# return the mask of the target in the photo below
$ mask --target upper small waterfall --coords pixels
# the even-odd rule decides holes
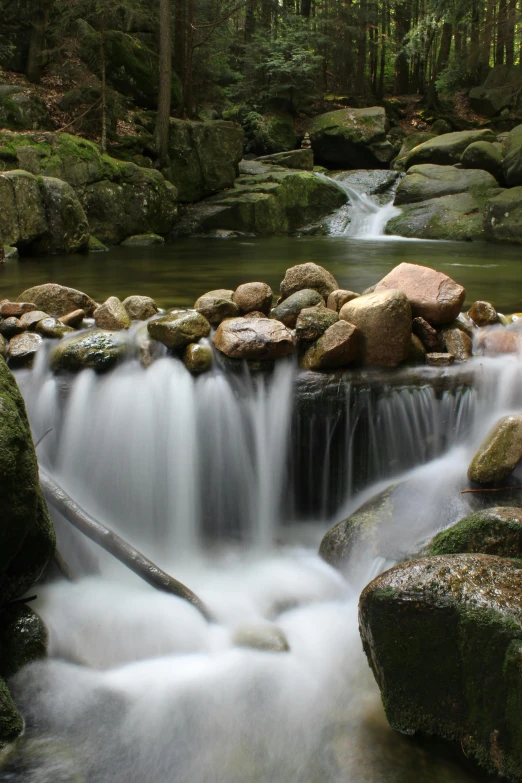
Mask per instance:
[[[368,239],[384,236],[385,227],[389,220],[400,212],[399,208],[395,207],[393,203],[395,189],[400,176],[398,172],[394,172],[379,170],[356,170],[337,173],[332,177],[346,193],[348,197],[347,203],[332,215],[327,221],[328,228],[331,235],[346,236]]]

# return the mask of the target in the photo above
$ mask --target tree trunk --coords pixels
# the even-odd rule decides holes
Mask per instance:
[[[302,17],[308,18],[310,17],[311,9],[311,0],[301,0],[300,13]]]
[[[169,125],[171,109],[172,56],[170,0],[159,0],[159,77],[158,104],[156,124],[156,142],[160,168],[167,168],[169,161]]]
[[[381,41],[380,60],[380,68],[377,92],[378,97],[382,98],[384,94],[384,76],[386,60],[386,40],[387,18],[387,4],[386,0],[383,0],[382,7]]]
[[[194,20],[194,0],[188,0],[187,17],[186,59],[185,64],[184,93],[184,114],[190,118],[193,116],[193,80],[194,32],[193,24]]]
[[[185,79],[187,48],[187,0],[175,0],[175,7],[176,11],[175,16],[174,51],[174,69],[180,80],[183,89],[184,87]]]
[[[37,0],[33,11],[32,20],[32,25],[29,48],[26,70],[26,74],[29,81],[36,84],[40,84],[43,61],[43,54],[45,47],[45,39],[47,27],[49,4],[49,0]]]
[[[100,47],[101,90],[101,132],[100,147],[102,154],[105,154],[107,150],[107,107],[106,62],[105,37],[106,30],[104,17],[102,18],[101,24]]]
[[[497,23],[497,37],[496,41],[495,64],[499,65],[504,63],[504,56],[507,34],[507,4],[506,0],[499,0]]]
[[[481,60],[481,66],[482,76],[485,76],[490,66],[491,48],[493,36],[493,21],[495,0],[487,0],[486,13],[482,45]]]
[[[245,11],[244,41],[245,45],[251,43],[253,35],[254,29],[254,22],[255,18],[254,13],[255,0],[247,0]]]
[[[368,12],[367,5],[367,0],[360,0],[359,19],[358,41],[357,54],[356,87],[359,94],[364,94],[366,91],[366,83],[365,79],[367,44],[367,16]]]
[[[395,7],[395,24],[397,40],[400,48],[404,44],[409,32],[411,25],[411,6],[409,0],[400,0]],[[409,62],[405,52],[399,51],[395,63],[395,90],[396,94],[408,94],[410,85]]]
[[[506,30],[505,50],[506,54],[506,64],[510,66],[514,64],[515,54],[515,37],[516,15],[516,10],[517,0],[509,0],[509,3],[507,11]]]

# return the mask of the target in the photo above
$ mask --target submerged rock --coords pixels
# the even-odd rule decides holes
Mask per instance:
[[[501,482],[510,476],[522,458],[522,415],[509,415],[501,418],[490,431],[474,456],[468,468],[468,477],[470,481],[481,484],[486,484],[494,482]]]
[[[121,301],[116,296],[111,296],[101,305],[94,310],[94,318],[96,325],[100,328],[116,331],[124,329],[129,329],[131,325],[131,319],[128,314],[126,309]]]
[[[411,339],[411,307],[405,294],[399,290],[389,289],[363,295],[343,305],[339,317],[360,329],[362,339],[361,357],[364,364],[369,365],[395,367],[408,357]]]
[[[378,283],[375,289],[376,292],[389,289],[398,289],[404,293],[410,303],[413,316],[424,318],[428,323],[435,325],[447,323],[455,319],[459,314],[464,301],[466,292],[464,288],[446,275],[428,267],[407,263],[402,263],[396,267]]]
[[[272,306],[273,296],[272,289],[267,284],[260,282],[253,282],[240,285],[233,294],[233,301],[238,307],[241,314],[253,312],[269,313]]]
[[[488,356],[495,356],[505,354],[517,354],[522,347],[522,336],[519,332],[512,329],[499,326],[500,327],[483,328],[476,337],[475,343],[477,352]]]
[[[121,243],[124,246],[144,247],[157,245],[161,245],[165,243],[164,237],[153,233],[148,234],[139,234],[130,236]]]
[[[361,333],[355,326],[345,321],[339,320],[328,327],[322,336],[306,350],[301,359],[301,368],[311,370],[334,370],[348,367],[358,359],[361,347]]]
[[[305,289],[311,289],[317,291],[325,300],[334,290],[338,290],[338,284],[332,274],[322,267],[314,263],[309,262],[304,264],[297,265],[288,269],[280,286],[280,291],[281,299],[284,300],[296,292]]]
[[[127,355],[127,345],[124,338],[117,332],[95,329],[64,339],[54,348],[50,356],[50,366],[54,371],[65,370],[74,372],[87,368],[92,368],[98,372],[102,372],[110,369]]]
[[[298,317],[301,311],[306,308],[313,307],[320,304],[324,304],[324,298],[315,290],[306,288],[297,291],[286,298],[272,310],[271,316],[284,324],[290,328],[294,328]]]
[[[250,648],[256,650],[270,652],[286,652],[290,651],[290,647],[284,631],[277,626],[268,624],[259,624],[257,625],[244,625],[236,629],[233,635],[232,640],[236,646]]]
[[[75,289],[53,283],[47,283],[32,287],[23,292],[18,298],[18,302],[30,302],[34,303],[36,307],[54,316],[63,316],[79,308],[83,309],[87,315],[92,315],[93,311],[97,307],[96,302],[87,295]]]
[[[210,324],[204,316],[194,310],[175,311],[148,322],[147,326],[150,336],[164,344],[168,349],[181,350],[191,343],[196,342],[203,337],[207,337],[210,333]]]
[[[522,738],[519,707],[522,689],[520,666],[522,659],[522,572],[517,564],[507,559],[481,554],[462,554],[431,557],[402,564],[386,572],[370,583],[361,594],[359,605],[360,632],[367,658],[379,686],[386,715],[392,728],[407,734],[433,735],[460,743],[463,751],[491,773],[499,773],[514,781],[522,776]]]
[[[276,320],[264,318],[236,318],[227,320],[221,323],[214,334],[213,341],[216,347],[227,356],[231,358],[253,360],[265,360],[276,359],[294,353],[294,345],[291,332],[283,324]]]
[[[440,533],[432,539],[427,548],[426,554],[433,555],[468,553],[478,553],[494,555],[502,557],[522,559],[522,509],[502,506],[487,509],[470,514]]]

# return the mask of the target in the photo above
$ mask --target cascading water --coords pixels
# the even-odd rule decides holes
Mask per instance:
[[[425,537],[465,514],[472,499],[460,493],[469,457],[491,422],[504,412],[522,408],[522,366],[516,357],[477,360],[438,376],[436,370],[382,375],[368,373],[326,377],[298,372],[294,364],[281,362],[271,377],[224,373],[220,369],[194,380],[177,359],[162,358],[145,370],[133,360],[102,377],[85,371],[71,380],[50,374],[43,354],[33,371],[18,373],[36,438],[53,426],[38,448],[41,461],[88,511],[115,528],[200,594],[218,621],[211,625],[181,600],[156,592],[106,557],[72,557],[90,548],[58,527],[62,554],[79,570],[75,583],[57,582],[39,588],[37,607],[50,630],[50,660],[24,669],[11,685],[26,719],[25,743],[0,778],[11,783],[294,783],[357,781],[461,783],[473,780],[465,771],[410,744],[387,728],[375,683],[362,653],[355,617],[359,588],[391,562],[396,550],[413,551]],[[403,502],[392,520],[394,552],[384,550],[379,560],[364,552],[347,581],[313,554],[325,529],[397,477],[407,479]],[[262,652],[233,645],[234,634],[241,625],[274,626],[285,633],[291,652]]]

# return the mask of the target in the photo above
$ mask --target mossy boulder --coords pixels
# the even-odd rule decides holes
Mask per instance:
[[[515,244],[522,244],[522,185],[498,192],[488,199],[484,208],[483,221],[485,236],[491,242]]]
[[[490,69],[483,84],[472,88],[469,93],[469,102],[472,109],[479,114],[489,118],[499,114],[504,109],[510,107],[515,108],[519,102],[519,88],[522,77],[522,70],[520,66],[499,64]]]
[[[485,141],[479,141],[471,144],[467,147],[461,157],[461,164],[466,169],[477,169],[486,171],[492,174],[499,183],[503,183],[502,160],[502,153],[496,144]]]
[[[24,724],[22,718],[18,712],[5,682],[0,679],[0,749],[11,743],[22,733]]]
[[[295,291],[288,296],[270,312],[272,317],[280,321],[290,328],[294,329],[299,315],[303,309],[313,307],[324,303],[324,298],[317,290],[309,288],[303,288],[303,289]]]
[[[401,148],[397,156],[393,160],[391,164],[392,168],[398,171],[404,171],[404,163],[410,151],[415,147],[436,137],[436,133],[418,131],[408,135],[403,139]]]
[[[184,202],[196,202],[209,195],[233,186],[238,173],[238,165],[242,155],[244,134],[240,126],[232,122],[221,121],[195,122],[185,120],[171,119],[170,124],[169,149],[170,167],[163,173],[177,188],[180,200]]]
[[[347,168],[386,168],[394,155],[394,146],[386,139],[386,115],[383,107],[371,107],[359,109],[343,109],[322,114],[313,121],[309,129],[315,160],[320,164],[328,167]]]
[[[21,603],[12,603],[3,608],[0,614],[0,676],[5,679],[14,675],[24,666],[34,661],[45,658],[47,654],[48,634],[46,627],[42,620],[28,605]]]
[[[46,233],[31,244],[31,253],[46,254],[73,253],[86,249],[89,241],[90,233],[88,222],[83,208],[74,190],[67,182],[51,177],[41,177],[40,182],[41,197],[47,224]]]
[[[510,558],[522,559],[522,509],[502,506],[486,509],[468,515],[434,537],[426,549],[426,555],[440,555],[466,553],[478,553],[494,555]]]
[[[458,169],[451,166],[444,166],[432,164],[421,164],[410,167],[406,175],[401,179],[396,192],[394,204],[399,205],[414,203],[449,195],[472,192],[477,189],[481,191],[498,187],[498,183],[493,175],[484,170],[470,170]]]
[[[123,360],[127,354],[127,343],[120,333],[94,329],[70,337],[63,340],[54,348],[50,356],[50,365],[54,371],[64,370],[74,372],[87,368],[91,368],[98,372],[103,372],[113,368],[118,362]]]
[[[19,296],[17,301],[23,303],[33,303],[38,309],[55,316],[64,316],[76,310],[80,309],[84,311],[84,314],[91,315],[97,306],[93,299],[81,291],[54,283],[46,283],[28,288]]]
[[[404,161],[404,170],[408,169],[413,165],[428,163],[440,165],[452,165],[459,162],[463,153],[468,146],[474,142],[479,141],[496,142],[495,133],[489,129],[460,131],[444,134],[433,138],[422,143],[410,150]]]
[[[359,624],[364,649],[380,690],[386,715],[392,728],[407,734],[432,735],[460,744],[464,752],[491,773],[501,774],[514,782],[522,777],[522,729],[520,707],[522,696],[520,669],[522,658],[522,571],[515,561],[484,554],[458,554],[430,557],[405,563],[389,570],[370,583],[361,594],[359,605]]]
[[[48,228],[38,180],[34,175],[22,170],[15,170],[0,174],[0,203],[2,207],[0,211],[0,242],[22,248],[28,247],[37,239],[46,233]]]
[[[260,157],[258,160],[263,163],[277,165],[285,168],[314,171],[314,162],[313,151],[310,149],[297,149],[285,152],[281,152]]]
[[[506,184],[511,187],[522,185],[522,125],[519,125],[508,133],[504,141],[504,149],[503,172]]]
[[[251,111],[242,117],[242,125],[245,132],[245,148],[246,152],[261,156],[293,150],[296,145],[296,136],[293,117],[288,113],[282,111],[263,114]]]
[[[41,96],[34,90],[14,85],[0,85],[0,128],[16,131],[33,130],[47,130],[52,129],[53,125],[45,102]]]

